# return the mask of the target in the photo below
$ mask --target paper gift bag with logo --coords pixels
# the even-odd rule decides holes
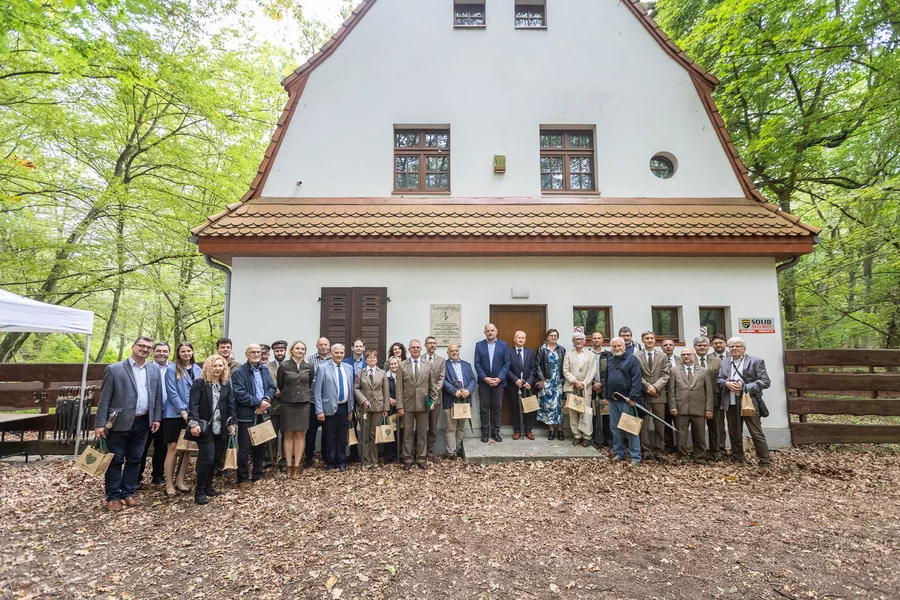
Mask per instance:
[[[466,402],[454,402],[451,408],[451,418],[455,420],[462,419],[467,419],[471,418],[471,406]]]
[[[751,397],[748,391],[744,391],[742,396],[741,405],[741,417],[750,417],[755,415],[756,411]]]
[[[618,428],[632,435],[640,435],[641,428],[643,423],[642,419],[626,412],[623,412],[620,417]],[[630,409],[633,410],[637,409]]]
[[[176,448],[177,451],[183,451],[196,453],[199,449],[196,442],[186,439],[186,430],[184,429],[180,432]]]
[[[533,394],[529,393],[526,397],[520,390],[519,394],[522,405],[522,409],[523,413],[527,413],[536,412],[539,407],[539,403],[537,397]]]
[[[237,470],[237,449],[236,436],[232,434],[229,438],[228,445],[226,450],[224,466],[225,470]]]
[[[389,424],[391,425],[393,431],[396,432],[398,427],[398,416],[395,412],[394,414],[389,415],[387,419]]]
[[[270,419],[266,416],[262,416],[262,422],[258,421],[258,416],[254,415],[254,425],[248,429],[250,440],[252,446],[257,446],[269,441],[278,438]]]
[[[113,458],[113,454],[108,452],[104,438],[98,437],[90,446],[86,447],[84,452],[81,454],[76,462],[76,468],[90,476],[95,477],[104,476]]]
[[[350,427],[348,430],[348,446],[358,445],[358,441],[355,429],[355,427]]]
[[[584,412],[580,414],[578,426],[580,431],[588,435],[593,432],[593,421],[594,413],[591,406],[586,406]]]
[[[378,425],[376,429],[375,442],[377,444],[389,443],[395,441],[394,431],[387,418],[383,417],[380,425]]]
[[[565,408],[576,412],[583,413],[586,407],[585,400],[584,396],[572,393],[567,394],[567,400]]]

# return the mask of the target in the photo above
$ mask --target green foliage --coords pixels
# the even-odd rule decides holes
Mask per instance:
[[[658,0],[653,9],[662,27],[697,61],[721,79],[714,97],[757,186],[784,209],[823,229],[822,242],[814,255],[804,258],[797,267],[782,274],[781,284],[788,345],[792,347],[900,347],[900,129],[900,58],[898,54],[900,5],[890,0],[767,0]]]

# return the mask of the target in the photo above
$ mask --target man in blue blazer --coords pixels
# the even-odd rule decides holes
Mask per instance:
[[[442,408],[445,414],[446,426],[446,438],[447,456],[454,459],[461,452],[463,442],[465,419],[453,419],[451,413],[453,404],[457,402],[465,402],[471,405],[471,401],[476,385],[475,375],[470,364],[459,358],[459,346],[451,343],[448,347],[448,359],[445,363],[445,375],[442,386]]]
[[[514,336],[514,348],[509,349],[510,365],[507,379],[510,390],[510,400],[513,404],[514,433],[513,440],[519,440],[523,434],[530,440],[534,440],[533,430],[533,413],[522,413],[522,405],[518,397],[520,393],[529,395],[534,382],[533,369],[535,355],[533,350],[525,347],[526,335],[524,331],[517,331]]]
[[[251,427],[262,422],[270,411],[276,390],[267,365],[261,361],[261,345],[251,344],[246,347],[245,355],[248,361],[232,372],[231,381],[237,409],[238,427],[238,487],[245,489],[249,487],[251,477],[254,482],[264,477],[264,467],[265,445],[252,446],[249,433]],[[252,456],[252,476],[248,467]]]
[[[487,339],[477,342],[475,349],[474,363],[478,378],[478,387],[480,406],[480,415],[482,434],[482,442],[486,444],[491,436],[497,442],[501,442],[500,427],[502,400],[509,371],[510,361],[508,344],[497,338],[498,330],[494,324],[488,323],[483,330]]]
[[[346,469],[349,421],[355,409],[354,390],[354,380],[355,372],[352,364],[344,363],[345,349],[343,344],[333,344],[331,348],[331,359],[317,368],[314,380],[314,402],[317,419],[323,423],[323,455],[326,470],[338,469],[343,473]]]
[[[104,372],[95,421],[95,435],[104,439],[113,458],[105,474],[105,491],[108,510],[115,512],[122,509],[122,503],[130,507],[138,506],[140,502],[133,497],[138,485],[143,453],[148,435],[156,432],[159,428],[163,413],[162,390],[164,384],[160,376],[160,369],[146,360],[152,349],[153,339],[142,335],[132,344],[130,357],[124,361],[108,365]],[[106,427],[113,414],[117,415],[109,429]]]

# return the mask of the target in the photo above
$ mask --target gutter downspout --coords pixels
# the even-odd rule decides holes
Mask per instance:
[[[203,254],[205,262],[208,266],[216,270],[223,272],[225,276],[224,305],[223,328],[223,336],[227,338],[229,334],[230,316],[230,303],[232,276],[232,270],[228,266],[213,260],[209,255]],[[191,236],[187,240],[196,245],[199,241],[198,236]]]

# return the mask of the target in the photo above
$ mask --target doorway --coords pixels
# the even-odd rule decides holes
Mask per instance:
[[[490,305],[490,321],[498,328],[498,338],[508,343],[511,349],[514,345],[513,337],[516,331],[520,330],[526,333],[526,347],[536,351],[543,343],[547,326],[546,319],[546,305]],[[501,425],[513,425],[513,418],[512,401],[518,401],[517,395],[509,393],[508,389],[504,399],[501,416]]]

